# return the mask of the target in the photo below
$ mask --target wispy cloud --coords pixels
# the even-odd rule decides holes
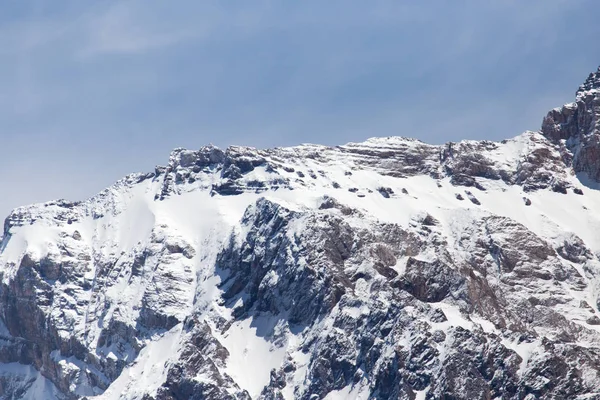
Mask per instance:
[[[190,28],[176,26],[176,20],[169,26],[165,26],[154,19],[161,17],[155,15],[148,21],[148,16],[138,4],[130,2],[119,2],[98,14],[87,19],[83,32],[85,41],[79,54],[84,57],[114,54],[139,54],[177,44],[182,41],[192,39],[198,35],[198,31]]]

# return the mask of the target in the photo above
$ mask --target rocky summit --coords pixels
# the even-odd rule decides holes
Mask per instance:
[[[85,202],[56,201],[18,208],[6,218],[0,250],[0,398],[5,399],[173,400],[192,399],[329,399],[600,399],[600,68],[577,89],[574,102],[548,112],[540,130],[500,142],[474,141],[433,145],[402,137],[385,137],[334,147],[311,145],[261,150],[247,147],[175,149],[166,164],[149,173],[129,175]]]

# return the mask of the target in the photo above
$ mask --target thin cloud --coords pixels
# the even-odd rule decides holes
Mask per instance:
[[[86,41],[77,54],[83,58],[113,54],[139,54],[174,45],[183,41],[198,37],[199,31],[188,28],[179,28],[171,26],[161,26],[154,21],[144,19],[148,16],[140,10],[135,3],[123,2],[112,6],[100,15],[89,18],[84,29]]]

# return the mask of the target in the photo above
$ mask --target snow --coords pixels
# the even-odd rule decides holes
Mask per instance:
[[[17,266],[21,261],[24,255],[27,254],[34,260],[39,260],[48,254],[50,250],[56,247],[55,243],[59,240],[59,228],[43,223],[38,224],[22,226],[12,228],[10,232],[11,237],[0,255],[0,264]],[[16,267],[5,269],[4,282],[8,282],[16,271]]]
[[[126,251],[130,249],[138,243],[147,241],[155,225],[155,217],[152,209],[152,205],[148,200],[148,196],[145,192],[145,187],[141,185],[134,188],[129,195],[130,197],[127,206],[118,220],[120,224],[116,241],[120,246],[119,251]]]
[[[427,391],[428,392],[430,387],[428,385],[428,387],[420,391],[416,391],[415,394],[416,395],[415,400],[426,400]]]
[[[293,373],[291,380],[281,391],[282,395],[285,400],[291,400],[295,399],[294,392],[294,388],[301,387],[305,384],[306,376],[310,362],[311,354],[309,353],[305,353],[299,350],[289,352],[290,356],[296,366],[296,369]],[[288,347],[294,349],[295,348],[293,340]]]
[[[367,379],[364,379],[354,385],[349,385],[339,390],[335,390],[330,392],[325,396],[324,400],[367,400],[371,394],[369,388]]]
[[[4,364],[0,364],[0,375],[14,381],[20,381],[27,382],[27,390],[18,398],[24,400],[57,399],[60,393],[51,381],[46,378],[32,366],[15,363],[6,363]]]
[[[442,310],[446,316],[447,320],[448,321],[435,323],[435,322],[430,323],[434,329],[446,330],[452,326],[459,326],[463,328],[468,330],[472,330],[474,326],[473,322],[464,317],[460,310],[457,306],[450,304],[442,302],[436,303],[429,303],[433,306],[438,308]]]
[[[229,352],[226,371],[236,382],[241,388],[247,390],[253,398],[257,396],[270,379],[270,371],[277,368],[282,364],[286,351],[285,347],[277,347],[264,338],[258,335],[256,331],[263,331],[265,324],[269,325],[269,321],[265,321],[260,318],[250,318],[233,323],[221,337],[217,336],[222,344],[226,347]]]
[[[126,367],[121,374],[110,386],[104,393],[98,396],[87,396],[91,399],[104,400],[111,400],[137,398],[141,398],[145,393],[156,394],[157,389],[165,380],[170,360],[176,360],[179,353],[179,344],[178,340],[181,333],[182,324],[179,324],[167,332],[149,341],[139,354],[135,362]]]
[[[519,343],[518,339],[513,340],[503,339],[502,344],[506,347],[516,352],[522,359],[518,372],[520,376],[525,372],[527,365],[530,359],[534,356],[537,351],[543,350],[541,346],[541,341],[536,340],[529,342],[523,341]]]
[[[543,138],[539,133],[531,132],[526,132],[513,138],[509,139],[498,145],[497,149],[485,152],[485,157],[494,162],[494,164],[508,169],[518,164],[522,156],[528,152],[533,145],[532,139],[537,139],[539,140]]]

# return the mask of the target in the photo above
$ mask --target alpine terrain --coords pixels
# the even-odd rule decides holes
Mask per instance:
[[[1,399],[175,400],[186,399],[419,399],[600,399],[600,68],[578,88],[574,102],[548,112],[540,129],[502,142],[474,141],[433,145],[401,137],[385,137],[334,147],[311,145],[261,150],[247,147],[175,149],[166,164],[149,173],[129,175],[85,202],[56,201],[17,208],[6,219],[0,249],[0,393]]]

